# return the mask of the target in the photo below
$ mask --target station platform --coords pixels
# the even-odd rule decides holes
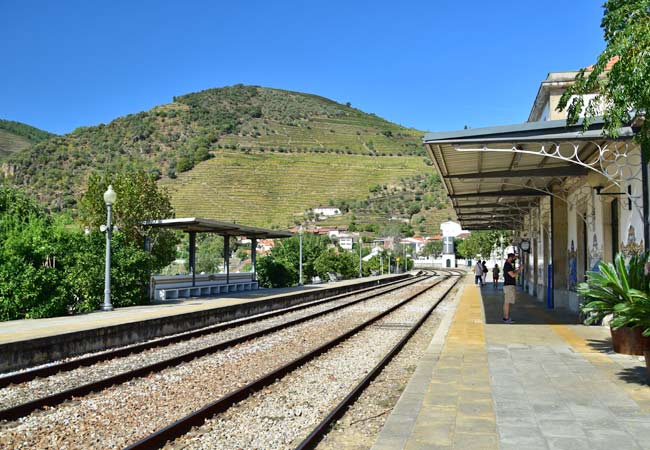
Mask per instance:
[[[481,288],[472,284],[472,277],[467,276],[464,287],[455,300],[455,306],[443,320],[420,363],[374,445],[372,450],[421,449],[525,449],[529,450],[546,449],[589,450],[612,449],[650,449],[650,388],[643,358],[613,353],[608,327],[578,325],[576,314],[560,309],[550,310],[536,299],[520,291],[512,311],[513,324],[504,324],[502,318],[503,291],[489,284]]]
[[[0,323],[0,372],[10,371],[65,357],[133,343],[203,327],[347,292],[364,287],[374,286],[410,276],[410,274],[391,274],[288,288],[262,289],[220,295],[215,297],[200,297],[164,301],[146,305],[118,308],[112,311],[99,311],[71,316],[40,319],[14,320]]]

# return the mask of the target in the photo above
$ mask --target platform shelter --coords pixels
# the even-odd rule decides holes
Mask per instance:
[[[427,134],[423,139],[426,149],[439,173],[461,224],[466,230],[513,230],[515,237],[513,244],[519,247],[525,270],[520,280],[524,289],[550,307],[563,306],[578,310],[576,286],[589,270],[597,270],[599,261],[611,261],[618,252],[630,253],[646,248],[649,242],[647,164],[639,146],[633,139],[640,124],[630,124],[620,129],[617,139],[607,138],[603,131],[603,120],[594,120],[585,132],[582,122],[571,126],[561,119],[530,122],[519,124]]]
[[[256,273],[256,248],[258,239],[288,238],[294,235],[290,231],[273,230],[202,218],[176,218],[148,221],[142,224],[152,228],[164,228],[182,231],[189,234],[189,275],[168,276],[156,275],[151,277],[150,295],[152,300],[159,301],[170,299],[215,295],[225,293],[253,290],[258,288]],[[224,262],[225,274],[196,274],[196,233],[211,233],[218,234],[224,237]],[[245,237],[251,239],[251,259],[252,271],[245,273],[230,274],[230,237]]]

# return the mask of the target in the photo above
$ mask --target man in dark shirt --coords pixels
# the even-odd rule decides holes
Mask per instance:
[[[510,317],[510,305],[515,303],[516,292],[515,287],[516,283],[515,279],[518,273],[522,270],[523,266],[521,266],[514,270],[513,264],[516,258],[515,254],[509,253],[506,261],[503,266],[504,288],[503,322],[509,324],[513,322]]]

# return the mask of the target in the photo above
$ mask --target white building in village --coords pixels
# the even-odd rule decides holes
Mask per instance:
[[[426,134],[424,143],[441,176],[461,224],[466,230],[490,229],[514,230],[517,235],[514,244],[520,248],[525,271],[520,278],[523,288],[550,307],[563,306],[577,310],[579,301],[576,291],[576,284],[583,280],[587,271],[597,269],[599,261],[612,261],[615,254],[637,251],[648,245],[648,189],[643,188],[647,167],[639,145],[632,140],[640,123],[632,123],[619,129],[619,138],[615,140],[605,137],[602,132],[603,122],[596,119],[585,132],[581,124],[566,126],[566,113],[555,111],[563,91],[572,83],[577,72],[552,72],[541,84],[527,122],[521,124]]]
[[[341,215],[341,212],[339,208],[331,206],[318,206],[312,210],[314,214],[318,217],[329,217],[334,216]]]

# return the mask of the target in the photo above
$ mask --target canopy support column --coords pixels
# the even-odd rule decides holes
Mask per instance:
[[[650,202],[648,196],[649,187],[648,186],[648,162],[647,153],[650,153],[650,145],[646,144],[642,144],[640,153],[641,153],[642,190],[643,226],[644,252],[650,250],[650,235],[649,212]]]
[[[189,231],[189,263],[190,269],[192,276],[192,286],[195,287],[196,261],[196,231]]]
[[[256,255],[257,239],[255,238],[251,238],[251,261],[252,269],[251,267],[252,275],[252,280],[250,281],[256,281]]]

